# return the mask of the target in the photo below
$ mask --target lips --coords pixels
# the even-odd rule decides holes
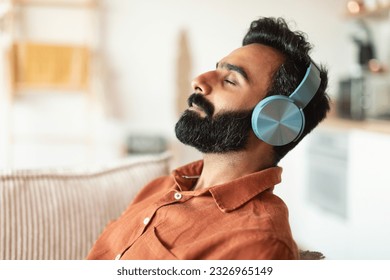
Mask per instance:
[[[199,106],[195,104],[191,104],[188,110],[192,111],[198,114],[202,117],[206,117],[207,115],[205,111]]]
[[[193,94],[188,98],[188,101],[189,109],[195,111],[202,113],[210,117],[212,116],[214,111],[214,107],[212,103],[207,100],[202,94],[195,94],[197,93]]]
[[[202,108],[196,104],[194,103],[193,102],[190,106],[190,109],[197,110],[195,111],[200,111],[204,112],[203,108]]]

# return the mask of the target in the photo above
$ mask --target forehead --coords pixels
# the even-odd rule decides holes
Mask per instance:
[[[250,82],[256,84],[268,84],[269,81],[273,74],[279,67],[283,62],[284,56],[278,51],[270,47],[260,44],[251,44],[239,48],[233,51],[228,55],[221,60],[221,62],[228,63],[238,66],[244,69],[248,76]]]

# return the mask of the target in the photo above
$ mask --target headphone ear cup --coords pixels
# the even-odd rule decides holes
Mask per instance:
[[[280,95],[268,97],[259,102],[252,113],[252,128],[256,136],[263,141],[274,146],[280,146],[288,144],[298,138],[302,133],[305,121],[303,112],[293,101],[293,100],[288,97]]]

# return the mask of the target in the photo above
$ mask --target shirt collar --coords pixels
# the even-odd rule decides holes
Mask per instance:
[[[271,189],[277,184],[281,182],[282,167],[272,167],[239,178],[227,183],[210,187],[208,190],[210,192],[219,208],[223,212],[230,212],[235,210],[259,194],[266,190]],[[186,165],[175,170],[173,172],[174,179],[176,183],[182,191],[190,191],[201,173],[203,166],[203,161],[201,160]]]

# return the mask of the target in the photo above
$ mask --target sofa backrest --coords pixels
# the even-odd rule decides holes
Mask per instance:
[[[84,259],[94,243],[106,225],[112,220],[117,218],[126,208],[141,187],[153,179],[169,174],[169,154],[165,154],[145,156],[125,159],[119,162],[103,167],[73,170],[0,170],[0,259],[15,260],[57,260]]]

